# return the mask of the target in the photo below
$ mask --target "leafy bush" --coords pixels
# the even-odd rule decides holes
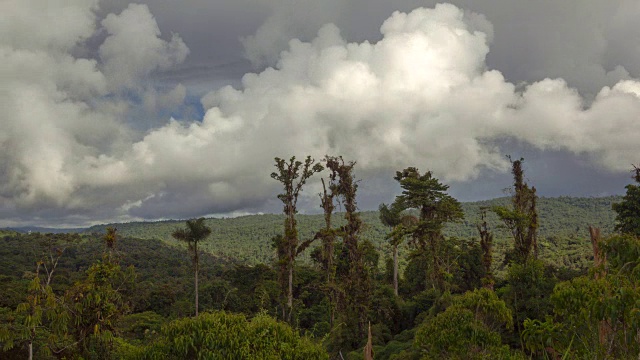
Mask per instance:
[[[328,355],[321,346],[306,337],[302,337],[289,326],[276,320],[265,314],[261,314],[249,321],[242,315],[220,312],[204,313],[196,318],[186,318],[173,321],[162,329],[160,337],[151,345],[140,350],[136,358],[141,359],[271,359],[303,360],[328,359]]]
[[[452,304],[434,318],[426,320],[418,329],[415,336],[415,345],[423,350],[426,359],[482,359],[509,358],[511,353],[508,347],[502,345],[499,328],[503,326],[512,327],[512,321],[511,312],[503,301],[499,300],[494,292],[486,289],[478,289],[453,298]]]

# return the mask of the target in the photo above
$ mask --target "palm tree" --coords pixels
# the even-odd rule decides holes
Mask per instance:
[[[186,228],[180,229],[176,229],[172,234],[173,237],[178,240],[188,242],[189,250],[191,252],[195,270],[195,315],[197,318],[199,305],[198,296],[198,277],[199,261],[197,245],[199,241],[206,239],[211,233],[211,229],[203,223],[205,219],[201,217],[202,218],[187,220],[186,223]]]

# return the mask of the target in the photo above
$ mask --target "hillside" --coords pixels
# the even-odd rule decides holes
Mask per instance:
[[[450,294],[440,296],[438,291],[429,287],[427,257],[407,257],[407,248],[401,249],[401,271],[397,295],[392,291],[389,269],[383,261],[362,267],[373,285],[366,296],[377,358],[388,359],[397,354],[422,355],[417,346],[431,346],[432,340],[425,340],[423,334],[442,334],[444,329],[456,329],[460,326],[447,318],[453,310],[438,308],[445,301],[488,299],[513,315],[513,321],[521,324],[504,334],[502,351],[519,352],[523,319],[552,319],[552,295],[568,286],[555,286],[566,280],[592,281],[593,276],[582,276],[593,263],[591,247],[585,228],[590,224],[600,227],[606,235],[611,232],[614,219],[610,204],[620,199],[615,197],[582,199],[563,197],[539,199],[540,231],[540,261],[504,266],[500,259],[512,243],[494,214],[489,213],[488,220],[496,236],[493,272],[496,290],[478,290],[485,272],[478,267],[481,254],[478,248],[462,242],[472,241],[476,234],[475,224],[483,208],[509,203],[507,198],[463,204],[466,220],[449,227],[446,232],[451,239],[461,242],[447,248],[447,259],[451,260]],[[185,223],[173,221],[114,224],[121,235],[113,255],[106,255],[103,236],[106,225],[92,227],[81,234],[47,234],[0,231],[0,280],[4,290],[0,297],[0,332],[7,339],[18,330],[25,313],[18,309],[33,292],[29,287],[36,268],[35,260],[46,259],[41,265],[54,260],[55,254],[61,254],[52,287],[58,301],[63,307],[52,309],[83,309],[84,299],[109,299],[114,290],[127,299],[127,303],[107,303],[111,306],[122,306],[114,327],[120,337],[117,343],[140,347],[141,354],[155,344],[166,343],[162,330],[190,319],[194,311],[194,289],[192,260],[184,245],[172,239],[171,232]],[[229,219],[206,219],[214,231],[213,238],[201,243],[208,253],[201,253],[199,265],[199,309],[206,311],[222,310],[248,317],[261,316],[282,317],[285,299],[282,295],[277,266],[264,265],[257,262],[272,262],[273,253],[269,238],[281,231],[283,217],[279,215],[256,215]],[[295,329],[322,339],[331,339],[332,326],[328,321],[325,272],[320,267],[298,264],[292,293],[295,300]],[[361,213],[367,227],[364,236],[375,243],[382,261],[389,252],[384,236],[387,231],[379,222],[377,211]],[[299,218],[302,238],[310,236],[323,222],[322,215],[303,215]],[[9,353],[0,351],[0,358],[25,358],[25,342],[18,336],[19,343]],[[355,341],[347,358],[361,354],[359,338]],[[98,316],[88,312],[87,319],[99,319],[103,308],[97,307]],[[347,278],[350,270],[343,267],[337,279]],[[82,295],[89,289],[98,291],[96,297]],[[478,305],[471,303],[469,311],[471,317]],[[590,311],[590,306],[580,304],[581,312]],[[63,329],[72,333],[78,326],[74,325]],[[53,328],[43,326],[44,335]],[[532,271],[535,276],[519,276]],[[102,265],[117,265],[112,270]]]
[[[581,267],[589,258],[591,250],[586,227],[592,225],[600,227],[605,234],[612,232],[615,215],[611,209],[611,204],[620,200],[620,197],[585,198],[559,197],[557,198],[540,198],[538,205],[540,220],[540,240],[542,257],[549,256],[569,266]],[[207,219],[207,225],[213,229],[212,237],[202,244],[202,249],[216,255],[251,264],[271,262],[273,255],[270,238],[282,232],[283,215],[265,214],[225,219]],[[137,222],[94,226],[86,230],[87,233],[104,232],[107,226],[116,226],[120,234],[124,236],[145,239],[158,239],[170,244],[178,244],[170,235],[176,228],[183,225],[184,221],[173,220],[157,222]],[[446,230],[446,235],[468,240],[477,236],[476,224],[482,208],[508,204],[508,197],[485,201],[462,203],[466,218],[463,222],[450,225]],[[388,230],[379,221],[377,211],[369,211],[361,213],[366,226],[364,236],[369,239],[384,253],[386,248],[384,238]],[[302,238],[312,237],[316,230],[323,226],[323,215],[299,215],[300,234]],[[498,251],[505,245],[509,235],[501,225],[495,214],[488,212],[488,222],[495,234]],[[340,223],[342,214],[335,214],[336,224]]]

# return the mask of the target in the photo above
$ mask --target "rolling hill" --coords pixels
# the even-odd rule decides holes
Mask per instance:
[[[580,267],[589,261],[591,252],[587,229],[589,225],[600,227],[604,234],[612,233],[615,215],[611,208],[611,204],[620,200],[619,195],[611,197],[589,198],[559,197],[555,198],[540,198],[538,203],[539,215],[541,256],[553,258],[557,262],[573,267]],[[264,214],[221,219],[211,218],[205,221],[213,230],[212,236],[202,244],[202,249],[215,255],[250,264],[271,262],[273,257],[270,238],[282,232],[284,215]],[[144,239],[158,239],[168,244],[179,245],[170,235],[177,228],[183,226],[184,220],[171,220],[156,222],[137,222],[99,225],[86,229],[84,233],[103,233],[108,226],[115,226],[122,236]],[[498,205],[507,205],[510,198],[498,198],[485,201],[462,203],[466,218],[460,223],[452,224],[446,228],[446,235],[464,239],[477,237],[476,224],[479,220],[482,209]],[[377,211],[366,211],[361,213],[366,226],[363,236],[371,240],[382,253],[388,253],[384,235],[389,231],[379,221]],[[323,224],[323,214],[298,216],[300,238],[310,238]],[[509,234],[501,225],[496,215],[488,211],[488,222],[495,235],[498,253],[508,244]],[[343,214],[334,214],[335,222],[339,225]]]

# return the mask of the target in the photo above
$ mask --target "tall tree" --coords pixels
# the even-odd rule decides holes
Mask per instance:
[[[338,233],[343,240],[342,247],[342,260],[346,265],[346,274],[340,277],[342,298],[339,305],[341,320],[345,325],[342,330],[348,334],[342,343],[355,348],[365,333],[370,300],[371,286],[369,272],[365,264],[364,251],[359,240],[363,223],[357,210],[356,194],[359,183],[354,179],[353,170],[355,162],[345,162],[342,157],[333,157],[327,156],[325,159],[327,168],[331,170],[332,189],[340,199],[345,212],[346,224],[338,228]]]
[[[461,205],[456,199],[447,194],[449,186],[443,184],[428,171],[422,175],[416,167],[410,167],[396,173],[395,179],[399,182],[403,190],[401,195],[397,196],[394,205],[401,209],[416,209],[420,212],[418,221],[411,231],[413,242],[420,251],[428,251],[431,262],[431,268],[427,275],[434,287],[440,290],[444,290],[446,286],[444,276],[442,259],[440,255],[440,250],[443,238],[442,229],[447,222],[458,221],[464,217]]]
[[[482,251],[482,263],[485,269],[485,276],[482,280],[484,287],[488,289],[493,290],[495,282],[491,269],[493,260],[492,254],[493,250],[493,235],[490,231],[486,219],[486,208],[482,207],[481,210],[481,216],[482,224],[476,224],[480,237],[480,244]]]
[[[34,276],[30,284],[26,302],[19,305],[17,309],[19,314],[25,314],[25,325],[22,336],[27,339],[28,356],[29,360],[33,359],[34,343],[38,336],[43,337],[43,333],[50,337],[66,325],[65,318],[62,314],[61,298],[54,293],[52,287],[53,276],[61,258],[71,242],[78,241],[80,237],[66,234],[60,235],[49,234],[44,236],[40,244],[48,250],[43,251],[41,259],[37,261]],[[44,278],[39,277],[43,272]]]
[[[323,187],[323,192],[319,194],[321,199],[321,206],[323,210],[325,223],[325,227],[316,233],[315,238],[322,240],[322,249],[320,253],[320,260],[326,273],[326,291],[330,309],[330,319],[329,323],[332,327],[335,319],[335,308],[337,301],[337,292],[335,279],[336,273],[336,267],[334,261],[335,244],[337,231],[332,227],[332,217],[335,207],[334,198],[337,194],[336,191],[337,187],[333,183],[336,179],[336,175],[335,171],[331,171],[328,187],[324,179],[321,179]]]
[[[186,228],[177,229],[171,234],[175,239],[189,243],[188,244],[189,250],[191,253],[194,266],[195,276],[195,315],[197,318],[199,308],[198,285],[199,259],[198,246],[199,242],[206,239],[211,233],[211,229],[204,223],[205,219],[202,217],[198,219],[193,219],[186,221]]]
[[[512,256],[514,261],[525,263],[533,254],[533,258],[537,258],[538,249],[537,242],[538,218],[536,206],[537,198],[535,187],[530,187],[524,180],[524,172],[522,166],[524,159],[522,158],[514,161],[509,157],[512,164],[512,172],[514,180],[514,185],[511,208],[498,206],[493,208],[494,211],[499,217],[510,231],[514,239],[514,252]],[[505,260],[509,261],[509,255]]]
[[[392,206],[390,207],[384,203],[379,206],[379,217],[382,224],[392,229],[387,236],[390,240],[393,251],[393,280],[394,294],[398,296],[398,246],[402,238],[396,230],[401,223],[401,209]]]
[[[612,207],[616,214],[616,219],[615,230],[624,234],[629,234],[640,237],[640,167],[634,166],[634,175],[632,178],[636,181],[637,185],[630,184],[625,187],[627,191],[621,202],[613,204]]]
[[[379,207],[379,217],[382,224],[391,228],[391,230],[387,236],[392,246],[393,255],[393,280],[394,294],[398,297],[398,274],[399,270],[398,261],[398,248],[406,236],[417,223],[417,219],[415,216],[407,214],[403,214],[403,209],[397,204],[395,203],[390,206],[382,203]]]
[[[323,258],[325,262],[327,281],[331,282],[335,276],[335,267],[333,263],[336,233],[332,226],[332,219],[333,211],[335,208],[334,198],[336,195],[335,186],[330,185],[328,189],[323,178],[322,180],[321,178],[323,187],[323,193],[320,194],[321,200],[321,206],[323,209],[325,223],[325,227],[316,234],[316,238],[322,239],[323,245]],[[336,175],[332,173],[332,177]]]
[[[285,216],[284,227],[284,236],[281,240],[283,244],[277,244],[276,247],[281,250],[278,254],[284,257],[279,259],[279,263],[283,264],[288,276],[287,287],[283,293],[286,293],[288,312],[286,316],[286,321],[291,321],[293,309],[293,281],[295,260],[296,256],[306,248],[310,243],[310,241],[299,245],[299,240],[296,219],[298,198],[306,181],[314,174],[323,170],[322,164],[317,163],[308,155],[304,162],[294,160],[296,156],[292,156],[288,162],[280,158],[275,157],[275,166],[278,171],[271,173],[272,178],[281,182],[285,191],[277,196],[284,204],[284,212]]]
[[[48,253],[36,266],[34,277],[30,285],[27,302],[19,305],[16,310],[16,314],[24,316],[21,338],[27,341],[28,357],[32,358],[36,349],[36,358],[95,358],[96,354],[100,354],[101,358],[112,358],[111,351],[114,345],[113,339],[116,321],[131,310],[130,297],[133,291],[135,273],[131,266],[125,272],[115,260],[105,251],[101,259],[90,266],[83,277],[77,281],[61,295],[52,289],[52,280],[58,266],[59,261],[70,241],[80,241],[79,236],[66,234],[58,235],[49,234],[45,237]],[[34,343],[37,339],[38,346],[34,350]]]

